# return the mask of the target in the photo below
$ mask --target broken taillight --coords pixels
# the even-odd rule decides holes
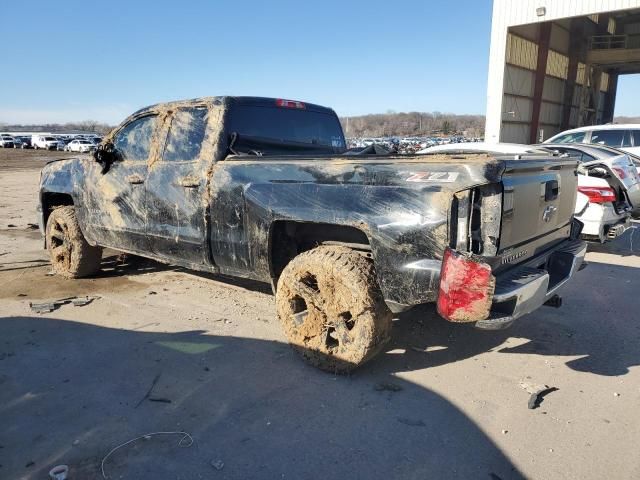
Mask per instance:
[[[578,191],[584,194],[589,198],[589,202],[594,203],[599,203],[616,202],[616,195],[614,189],[610,187],[588,187],[578,187]]]
[[[492,274],[491,267],[467,254],[461,254],[447,247],[445,252],[441,268],[439,292],[437,302],[438,313],[447,320],[455,322],[470,322],[486,319],[489,315],[495,287],[495,278]]]
[[[281,99],[277,99],[275,104],[279,107],[289,108],[304,109],[305,109],[305,104],[302,102],[298,101]]]

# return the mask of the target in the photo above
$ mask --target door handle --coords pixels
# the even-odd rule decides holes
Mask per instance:
[[[559,193],[559,185],[557,180],[553,180],[545,182],[545,196],[544,194],[545,201],[549,201],[554,200],[558,197]]]
[[[126,177],[125,176],[126,181],[131,184],[140,184],[144,183],[144,178],[141,176],[137,174],[133,174]]]
[[[187,188],[198,188],[200,185],[199,179],[195,177],[184,177],[180,179],[179,178],[179,183],[182,187]]]

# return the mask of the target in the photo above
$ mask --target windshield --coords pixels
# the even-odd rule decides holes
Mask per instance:
[[[58,141],[53,137],[45,137],[45,141]]]
[[[293,150],[299,151],[307,149],[316,153],[323,151],[327,153],[335,153],[342,152],[345,148],[345,143],[340,123],[335,115],[328,113],[312,111],[304,109],[275,107],[252,105],[235,105],[231,110],[228,131],[236,133],[238,137],[235,144],[239,152],[244,152],[247,148],[274,153]]]

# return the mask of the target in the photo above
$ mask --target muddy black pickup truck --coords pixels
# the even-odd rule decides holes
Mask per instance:
[[[558,298],[557,291],[580,267],[587,247],[579,240],[580,225],[573,217],[576,194],[576,161],[550,155],[494,156],[485,154],[400,156],[348,151],[339,121],[332,109],[292,100],[245,97],[213,97],[155,105],[135,112],[108,135],[93,156],[51,162],[41,171],[39,221],[55,272],[71,279],[98,274],[103,246],[187,268],[270,283],[275,293],[278,316],[290,343],[312,364],[331,371],[346,372],[380,352],[390,336],[392,316],[418,304],[435,303],[439,314],[451,322],[467,322],[484,329],[498,329]]]

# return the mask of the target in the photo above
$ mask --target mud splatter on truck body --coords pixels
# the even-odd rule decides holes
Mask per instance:
[[[387,304],[398,310],[437,299],[443,253],[448,246],[482,258],[497,275],[525,262],[541,259],[536,265],[546,262],[553,249],[574,239],[572,216],[575,193],[575,162],[549,156],[518,159],[478,155],[397,156],[353,155],[345,151],[344,136],[332,109],[293,101],[248,97],[211,97],[151,106],[134,113],[105,138],[98,153],[113,145],[118,156],[97,163],[92,157],[54,162],[42,171],[40,198],[41,226],[45,225],[51,208],[60,204],[75,205],[80,226],[88,242],[195,269],[259,280],[274,285],[286,264],[298,254],[322,244],[347,245],[373,259],[378,282]],[[314,141],[305,144],[297,137],[290,142],[253,132],[243,115],[273,114],[283,121],[313,115],[317,117]],[[538,223],[540,209],[539,184],[550,181],[562,182],[562,195],[550,200],[558,212],[550,225]],[[526,215],[527,204],[536,225],[544,228],[536,235],[508,231],[514,211]],[[524,196],[502,188],[507,177],[529,190]],[[513,241],[509,248],[501,248],[500,238],[508,234]],[[271,128],[268,118],[260,128]]]

